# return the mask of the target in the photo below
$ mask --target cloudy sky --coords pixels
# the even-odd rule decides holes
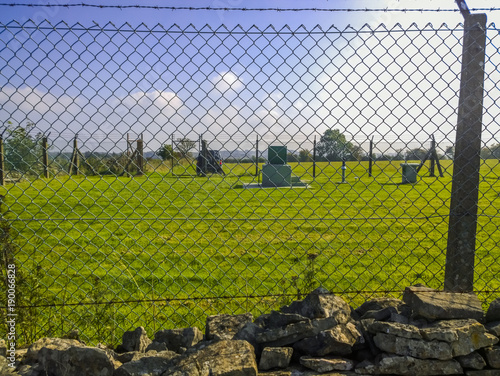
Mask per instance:
[[[462,29],[456,26],[464,19],[459,12],[428,12],[224,11],[136,9],[105,9],[86,7],[3,7],[0,13],[0,52],[0,118],[15,124],[33,121],[42,132],[50,132],[57,147],[64,150],[77,132],[88,150],[124,149],[126,132],[134,136],[143,132],[148,150],[154,150],[171,138],[204,136],[215,149],[251,149],[256,135],[269,143],[284,143],[292,149],[311,148],[312,139],[330,128],[339,128],[356,143],[363,144],[372,136],[380,141],[380,149],[425,145],[432,133],[443,147],[453,143],[459,82]],[[263,1],[226,0],[200,1],[150,1],[140,1],[141,5],[235,8],[298,8],[457,9],[454,1],[397,0]],[[496,105],[500,39],[496,30],[488,32],[489,42],[486,85],[485,144],[499,137],[495,117],[499,113]],[[90,1],[86,4],[133,5],[138,1]],[[492,7],[492,1],[468,0],[469,8]],[[488,12],[488,24],[496,21],[500,26],[500,11]],[[49,3],[69,4],[82,2],[58,0]]]

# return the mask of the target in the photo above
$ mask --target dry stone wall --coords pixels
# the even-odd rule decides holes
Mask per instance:
[[[15,368],[8,368],[3,345],[0,341],[0,375],[45,376],[207,376],[211,375],[236,376],[395,375],[445,375],[500,376],[500,299],[495,300],[485,314],[478,298],[473,294],[461,294],[436,291],[422,286],[406,288],[402,300],[390,298],[372,299],[354,310],[342,299],[321,288],[314,291],[304,299],[254,319],[251,314],[211,316],[207,318],[205,333],[196,328],[167,329],[158,331],[151,340],[142,326],[124,333],[121,345],[114,349],[87,346],[75,339],[44,338],[31,345],[27,351],[20,352]]]

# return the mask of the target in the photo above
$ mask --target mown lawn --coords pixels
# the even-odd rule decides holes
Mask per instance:
[[[14,229],[13,240],[18,247],[16,258],[19,267],[35,276],[27,279],[26,288],[33,292],[23,298],[26,305],[49,305],[25,313],[31,323],[36,326],[36,333],[22,333],[28,342],[29,336],[59,335],[77,327],[89,341],[117,342],[124,330],[142,325],[149,330],[196,325],[202,327],[208,314],[253,312],[255,316],[286,303],[320,285],[341,294],[355,306],[373,294],[399,295],[407,285],[420,283],[439,289],[443,285],[452,166],[450,161],[443,161],[444,178],[429,177],[427,166],[423,168],[416,184],[401,184],[400,162],[376,162],[373,177],[368,177],[367,162],[348,162],[347,183],[341,184],[341,163],[317,163],[316,178],[312,177],[312,163],[292,164],[294,174],[311,183],[309,188],[245,189],[244,184],[257,181],[254,165],[225,165],[226,176],[195,177],[191,168],[176,167],[173,174],[164,168],[141,177],[61,177],[35,180],[6,186],[1,193],[10,212],[7,216]],[[482,164],[475,286],[485,301],[499,295],[500,251],[499,213],[500,171],[498,161],[488,160]]]

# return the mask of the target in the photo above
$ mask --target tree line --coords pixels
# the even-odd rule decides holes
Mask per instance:
[[[41,162],[42,150],[41,139],[43,135],[39,132],[33,135],[33,132],[36,128],[34,123],[29,122],[24,126],[14,126],[11,122],[7,122],[3,133],[4,155],[5,170],[25,174],[40,175],[42,168]],[[347,139],[346,135],[337,129],[329,129],[324,132],[316,146],[316,161],[360,161],[369,159],[368,153],[359,146]],[[102,153],[98,152],[86,152],[82,161],[81,172],[89,175],[104,174],[121,175],[124,171],[124,167],[129,163],[130,155],[125,152]],[[163,145],[154,153],[164,161],[173,161],[174,165],[185,161],[190,164],[195,159],[192,150],[196,147],[196,142],[187,138],[180,138],[172,143]],[[428,151],[420,147],[408,150],[399,149],[394,153],[373,154],[373,159],[378,160],[423,160]],[[287,162],[312,162],[314,150],[304,149],[295,152],[289,152],[287,156]],[[480,156],[484,159],[500,159],[500,143],[482,147]],[[52,157],[50,162],[56,162],[58,169],[63,169],[70,164],[65,152]],[[255,163],[256,156],[237,159],[230,157],[225,159],[225,163]],[[443,153],[437,153],[440,159],[453,159],[454,147],[449,145]],[[266,158],[258,157],[258,163],[266,163]]]

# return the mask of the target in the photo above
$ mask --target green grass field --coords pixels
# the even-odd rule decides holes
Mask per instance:
[[[77,327],[87,341],[117,343],[124,331],[142,325],[152,334],[157,329],[195,325],[202,327],[208,314],[251,312],[255,315],[275,309],[320,285],[341,294],[355,306],[374,294],[399,296],[404,287],[418,282],[439,289],[443,283],[452,169],[451,161],[443,161],[445,178],[429,177],[427,166],[423,168],[417,184],[401,184],[400,162],[376,162],[373,178],[368,177],[367,162],[348,162],[347,183],[341,184],[340,163],[318,163],[316,180],[312,179],[312,163],[292,164],[294,174],[311,183],[309,188],[244,189],[243,184],[256,182],[254,165],[225,165],[226,176],[211,175],[207,178],[193,176],[192,168],[175,167],[174,175],[165,167],[141,177],[61,177],[22,182],[2,188],[1,193],[10,212],[6,215],[14,229],[13,240],[18,247],[16,258],[19,267],[31,274],[24,283],[23,304],[44,306],[25,310],[26,320],[37,328],[19,329],[26,342],[35,337],[63,334]],[[482,164],[481,177],[475,287],[485,302],[500,294],[500,241],[499,222],[500,165],[495,159]]]

